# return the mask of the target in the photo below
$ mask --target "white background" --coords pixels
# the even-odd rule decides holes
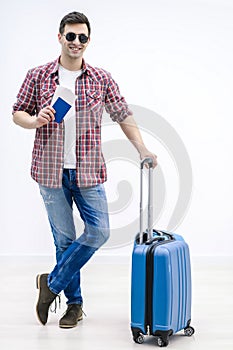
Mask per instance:
[[[59,22],[64,15],[73,10],[84,12],[88,17],[92,26],[91,42],[84,58],[92,65],[102,67],[112,73],[128,103],[141,106],[152,110],[159,114],[173,126],[185,144],[192,163],[194,181],[192,200],[184,220],[175,230],[184,235],[190,246],[193,255],[233,255],[233,220],[232,216],[233,180],[232,152],[233,148],[232,126],[233,58],[233,2],[229,0],[120,0],[113,2],[106,0],[86,0],[82,2],[71,0],[42,1],[22,0],[5,3],[1,8],[1,101],[0,105],[1,123],[0,133],[1,151],[1,236],[0,255],[52,255],[54,249],[45,211],[36,185],[30,177],[30,165],[34,131],[21,129],[12,123],[11,111],[16,95],[28,69],[55,59],[61,54],[57,38]],[[169,172],[169,157],[160,146],[153,145],[153,141],[144,134],[145,142],[158,156],[162,168],[166,169],[168,186],[167,195],[173,201],[178,192],[176,180],[172,188]],[[108,254],[128,254],[131,249],[131,245],[109,251]],[[121,180],[122,172],[109,170],[114,184]],[[111,130],[103,136],[112,139],[120,137],[117,130]],[[137,202],[128,217],[137,216]],[[164,218],[169,215],[165,210],[160,225],[166,225]],[[102,249],[98,254],[105,254],[106,250]]]

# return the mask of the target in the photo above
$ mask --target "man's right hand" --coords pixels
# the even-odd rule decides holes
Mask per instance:
[[[55,117],[55,115],[54,117],[55,112],[54,108],[52,106],[48,106],[42,109],[41,109],[38,115],[35,119],[35,127],[38,128],[48,124],[49,122],[54,121]]]
[[[44,108],[39,112],[38,116],[32,116],[26,112],[22,111],[16,111],[13,115],[13,121],[18,125],[24,128],[28,129],[32,129],[39,128],[47,124],[55,119],[55,109],[50,106],[48,106]]]

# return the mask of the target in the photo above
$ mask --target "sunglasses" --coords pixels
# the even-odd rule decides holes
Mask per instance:
[[[84,34],[76,34],[72,32],[67,33],[66,35],[64,35],[67,41],[70,42],[74,41],[78,35],[78,38],[80,42],[80,43],[84,44],[87,43],[88,39],[88,38],[89,37]]]

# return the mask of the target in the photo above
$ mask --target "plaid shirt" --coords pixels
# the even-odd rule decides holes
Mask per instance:
[[[112,120],[118,122],[123,121],[127,116],[132,114],[125,100],[120,94],[118,86],[109,73],[102,69],[92,67],[83,61],[82,74],[77,79],[75,92],[78,97],[75,102],[76,112],[76,175],[77,185],[81,187],[93,186],[104,182],[107,178],[105,161],[101,149],[101,122],[104,109],[109,113]],[[64,140],[64,123],[49,122],[49,124],[35,130],[36,132],[32,156],[31,175],[34,180],[44,186],[55,188],[62,187]],[[58,75],[59,59],[45,65],[29,70],[17,96],[17,100],[13,107],[13,113],[17,111],[24,111],[32,115],[38,114],[41,109],[51,104],[52,97],[59,82]]]

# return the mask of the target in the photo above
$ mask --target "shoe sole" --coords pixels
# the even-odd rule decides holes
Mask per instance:
[[[39,289],[40,289],[40,279],[41,275],[39,273],[36,278],[36,288]]]
[[[73,328],[77,326],[79,321],[81,321],[83,318],[83,316],[79,316],[81,317],[78,319],[76,324],[72,325],[60,325],[59,323],[59,327],[61,328],[65,328],[68,329],[69,328]]]

